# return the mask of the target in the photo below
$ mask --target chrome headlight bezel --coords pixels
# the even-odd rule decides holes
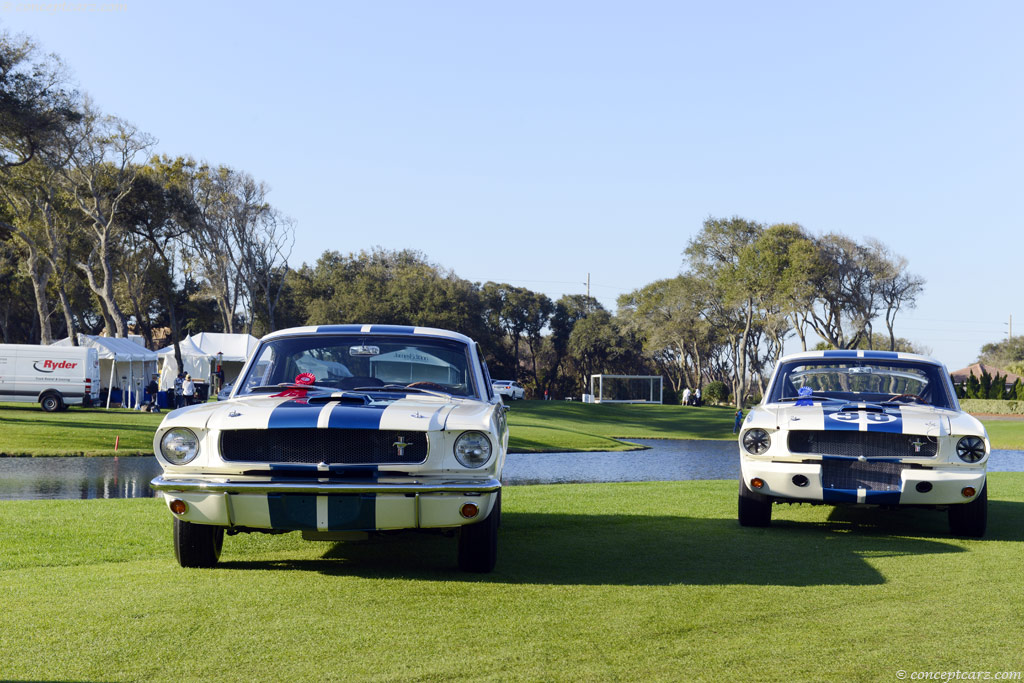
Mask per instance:
[[[468,431],[461,434],[456,440],[453,447],[453,452],[456,459],[462,466],[471,469],[478,469],[486,465],[490,460],[494,450],[490,438],[486,433],[478,431]]]
[[[740,439],[741,444],[744,450],[749,454],[758,456],[763,455],[770,449],[771,443],[771,436],[767,430],[755,427],[744,431]]]
[[[969,464],[976,464],[985,458],[987,454],[987,450],[984,438],[974,435],[968,435],[960,438],[956,443],[955,450],[958,458],[963,462]]]
[[[199,455],[199,438],[192,430],[184,427],[173,427],[163,434],[160,440],[160,454],[169,463],[173,465],[184,465],[194,460]]]

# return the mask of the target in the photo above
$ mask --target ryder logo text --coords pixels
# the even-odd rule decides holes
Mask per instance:
[[[63,361],[45,360],[43,361],[37,361],[32,365],[36,371],[46,373],[51,373],[57,370],[64,369],[74,369],[78,364],[77,362]]]

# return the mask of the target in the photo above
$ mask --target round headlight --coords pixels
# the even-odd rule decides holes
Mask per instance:
[[[764,454],[769,448],[771,444],[771,440],[767,431],[759,428],[754,428],[744,432],[741,440],[743,447],[748,453],[756,455]]]
[[[199,441],[197,437],[190,429],[176,427],[167,431],[160,440],[160,452],[168,462],[174,465],[183,465],[193,460],[199,454]]]
[[[454,454],[459,463],[468,468],[480,468],[491,458],[492,448],[489,438],[482,432],[473,431],[464,433],[455,441]]]
[[[966,463],[976,463],[985,457],[986,453],[985,443],[983,439],[977,436],[965,436],[958,441],[956,447],[956,451],[959,458]]]

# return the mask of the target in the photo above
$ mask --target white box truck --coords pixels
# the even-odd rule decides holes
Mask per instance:
[[[70,405],[80,405],[87,407],[99,403],[100,377],[98,352],[95,348],[16,344],[0,344],[0,401],[15,402],[38,402],[45,411],[52,412],[65,409]]]

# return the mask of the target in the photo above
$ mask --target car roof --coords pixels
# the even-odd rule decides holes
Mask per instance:
[[[394,325],[347,324],[343,325],[330,325],[295,327],[279,330],[264,336],[262,340],[269,340],[287,336],[342,334],[365,334],[402,336],[413,335],[448,338],[472,345],[472,339],[460,333],[437,328]]]
[[[798,360],[833,359],[839,360],[846,359],[887,360],[905,360],[926,363],[934,365],[943,366],[940,361],[926,356],[911,353],[884,351],[847,349],[849,350],[832,350],[801,352],[787,355],[780,359],[779,363]]]

